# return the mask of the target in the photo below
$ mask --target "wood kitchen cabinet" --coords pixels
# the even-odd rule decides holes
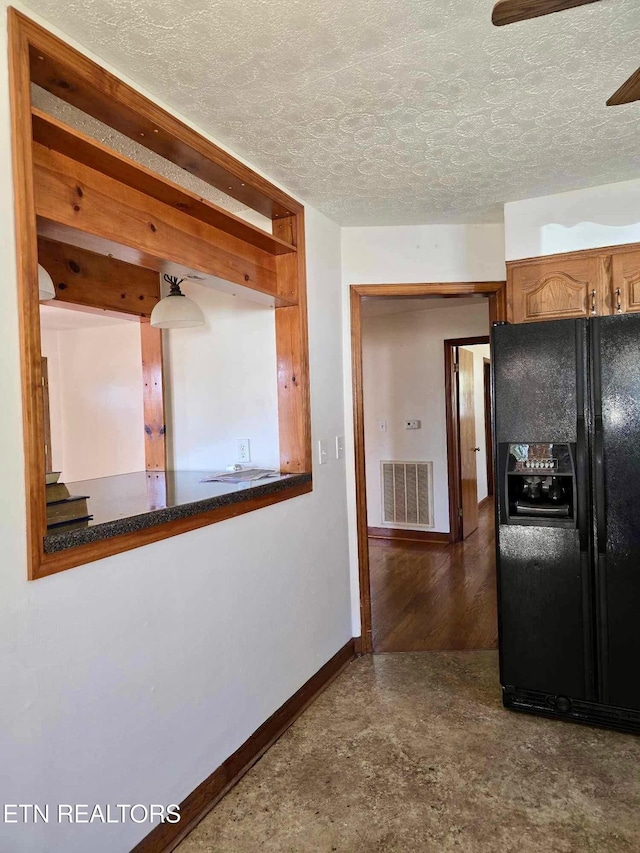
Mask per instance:
[[[521,323],[572,318],[584,318],[611,313],[610,255],[573,253],[572,255],[560,255],[508,263],[507,295],[509,323]],[[638,288],[640,299],[640,284]]]
[[[615,254],[612,258],[612,279],[613,313],[632,313],[640,311],[640,249]]]

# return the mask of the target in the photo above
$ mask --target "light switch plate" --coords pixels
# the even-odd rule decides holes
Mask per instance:
[[[385,420],[379,420],[378,423],[378,430],[381,432],[387,432],[387,421]]]
[[[344,436],[336,436],[335,445],[336,459],[344,459]]]
[[[328,445],[326,440],[318,440],[318,460],[320,465],[326,464],[328,461]]]

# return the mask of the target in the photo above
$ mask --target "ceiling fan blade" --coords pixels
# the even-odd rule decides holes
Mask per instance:
[[[607,106],[613,106],[631,103],[640,100],[640,67],[629,79],[625,81],[619,89],[606,102]]]
[[[495,26],[500,26],[541,16],[600,1],[601,0],[499,0],[494,7],[492,15],[492,21]]]

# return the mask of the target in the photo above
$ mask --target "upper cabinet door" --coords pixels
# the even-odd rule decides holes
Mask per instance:
[[[629,313],[640,312],[640,250],[613,255],[612,264],[613,298],[613,313]]]
[[[559,256],[508,266],[508,307],[509,321],[513,323],[535,322],[547,320],[586,318],[610,313],[609,270],[610,259],[606,257],[588,257],[570,258]]]

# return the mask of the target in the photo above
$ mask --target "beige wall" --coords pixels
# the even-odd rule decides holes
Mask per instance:
[[[250,439],[251,462],[265,467],[279,467],[279,450],[277,400],[277,374],[274,309],[217,291],[208,286],[184,281],[182,290],[202,308],[206,323],[201,327],[164,331],[165,375],[169,467],[179,470],[219,470],[237,461],[236,439]]]
[[[115,325],[58,330],[44,329],[42,335],[42,353],[48,360],[53,464],[54,470],[62,471],[61,480],[69,482],[145,470],[143,399],[140,334],[139,323],[124,321]]]
[[[368,526],[381,527],[380,462],[386,460],[433,462],[434,505],[434,531],[449,532],[444,366],[444,339],[489,334],[488,300],[478,300],[478,304],[449,307],[363,318],[363,354],[365,433],[368,515]],[[408,419],[419,419],[423,423],[420,430],[405,430],[404,421]],[[377,426],[380,420],[387,421],[387,432],[381,432]]]

